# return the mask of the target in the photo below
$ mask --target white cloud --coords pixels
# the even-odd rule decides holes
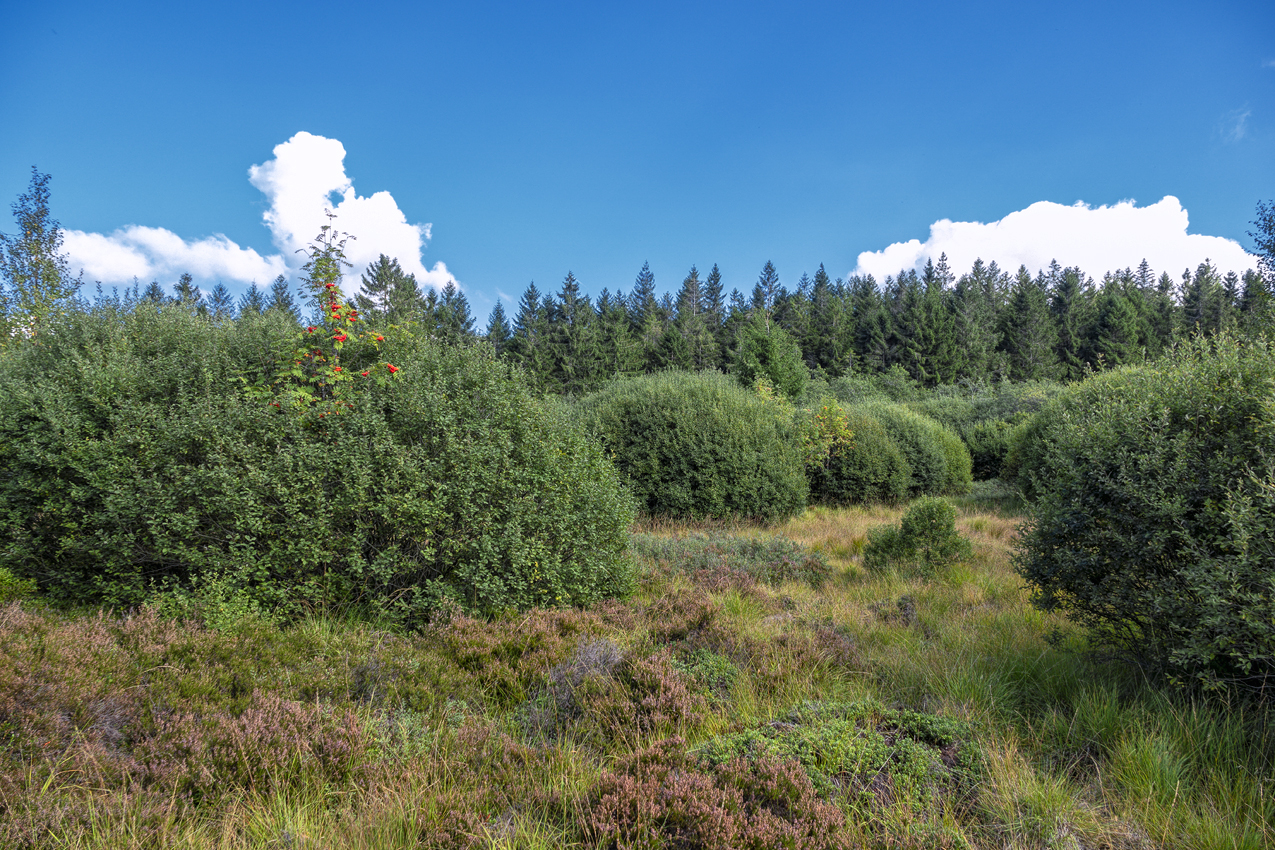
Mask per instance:
[[[1247,136],[1247,123],[1252,114],[1252,109],[1246,107],[1234,110],[1225,115],[1219,129],[1224,141],[1230,143],[1238,142]]]
[[[200,283],[267,284],[281,273],[294,277],[307,258],[299,250],[310,244],[328,219],[325,214],[330,208],[336,215],[334,227],[353,236],[344,249],[353,267],[345,278],[347,291],[356,286],[360,274],[383,253],[398,259],[405,272],[413,273],[420,284],[440,288],[455,279],[441,261],[427,269],[420,257],[430,236],[430,224],[410,224],[389,192],[377,192],[368,197],[358,196],[342,162],[347,152],[341,142],[302,131],[273,149],[274,158],[249,169],[249,181],[268,198],[269,207],[262,216],[280,253],[263,256],[220,235],[190,242],[166,229],[131,225],[107,235],[66,230],[64,244],[73,269],[84,269],[86,279],[111,284],[129,284],[133,280],[171,282],[187,271]]]
[[[1034,273],[1056,259],[1062,266],[1077,266],[1097,279],[1106,271],[1135,267],[1145,258],[1156,272],[1167,271],[1174,277],[1208,259],[1223,272],[1233,270],[1239,273],[1257,266],[1257,259],[1231,239],[1187,233],[1188,214],[1175,196],[1166,196],[1159,202],[1140,208],[1131,200],[1094,208],[1078,201],[1073,207],[1042,200],[992,223],[939,221],[931,225],[929,238],[893,244],[880,251],[860,253],[854,274],[873,274],[879,281],[902,270],[922,267],[926,261],[946,253],[950,267],[958,275],[970,269],[977,258],[1012,272],[1022,264]]]

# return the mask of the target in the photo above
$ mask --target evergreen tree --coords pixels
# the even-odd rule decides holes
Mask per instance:
[[[142,298],[151,302],[156,305],[161,305],[167,302],[168,298],[157,281],[152,281],[143,292]],[[261,296],[258,290],[258,296]],[[255,290],[255,283],[253,287]]]
[[[1254,239],[1259,257],[1259,270],[1268,281],[1275,282],[1275,201],[1259,202],[1256,208],[1256,219],[1252,222],[1257,230],[1248,232],[1249,236]]]
[[[1142,350],[1139,338],[1138,316],[1128,296],[1124,293],[1116,280],[1109,280],[1095,301],[1095,317],[1089,340],[1087,362],[1108,367],[1116,367],[1133,363],[1141,359]]]
[[[1009,306],[1001,315],[1001,349],[1006,357],[1009,376],[1016,381],[1040,380],[1054,377],[1057,372],[1057,332],[1050,312],[1046,281],[1042,278],[1034,280],[1025,266],[1020,266],[1012,284]]]
[[[219,281],[210,293],[208,300],[208,309],[213,318],[220,320],[234,318],[235,310],[233,298],[224,284]]]
[[[427,296],[423,295],[414,276],[403,271],[397,260],[383,254],[361,275],[360,284],[361,291],[353,298],[356,307],[372,326],[382,326],[412,321],[430,324],[432,318]]]
[[[765,318],[768,322],[782,288],[778,274],[771,261],[767,261],[764,266],[754,287],[752,298],[752,308],[763,310]]]
[[[502,303],[498,298],[489,316],[485,338],[492,346],[497,355],[503,355],[507,349],[512,336],[512,330],[508,323]]]
[[[197,308],[201,306],[202,300],[202,294],[198,286],[194,285],[192,276],[188,273],[183,273],[180,277],[178,283],[174,285],[175,300],[191,308]]]
[[[953,300],[956,317],[956,349],[959,366],[957,370],[959,376],[977,380],[1000,377],[1004,370],[1003,358],[999,353],[1001,339],[1000,314],[1003,308],[1004,292],[1008,287],[1008,275],[1002,273],[995,262],[985,266],[980,258],[976,260],[969,274],[963,275],[957,282],[953,295]]]
[[[648,323],[654,316],[658,308],[655,287],[655,277],[649,267],[649,262],[645,262],[636,278],[634,288],[628,300],[628,305],[632,329],[640,336]]]
[[[705,318],[706,323],[716,340],[718,353],[729,349],[729,339],[725,337],[723,332],[726,315],[726,303],[720,270],[715,263],[704,281],[701,290],[702,299],[701,311]]]
[[[1214,266],[1207,259],[1197,267],[1193,276],[1188,270],[1184,272],[1183,295],[1183,306],[1184,322],[1187,329],[1197,331],[1204,334],[1213,334],[1222,328],[1227,311],[1222,280]]]
[[[803,273],[795,289],[791,293],[781,288],[775,304],[775,319],[793,338],[803,353],[803,359],[808,366],[812,365],[810,356],[807,352],[815,347],[812,337],[811,301],[813,283],[807,274]]]
[[[830,377],[836,377],[847,374],[851,371],[853,363],[853,329],[840,281],[833,285],[821,263],[815,276],[811,291],[810,346],[802,349],[808,366],[812,371],[818,371]]]
[[[755,309],[740,327],[731,371],[744,386],[751,387],[761,378],[775,390],[790,399],[798,398],[809,377],[797,344],[785,330],[773,321],[767,321],[764,309]]]
[[[1056,352],[1061,376],[1064,380],[1079,380],[1083,375],[1086,364],[1085,357],[1086,337],[1091,317],[1091,285],[1078,268],[1060,268],[1056,261],[1052,261],[1048,279],[1051,292],[1050,308],[1057,332]]]
[[[1247,334],[1268,331],[1271,327],[1272,294],[1262,274],[1250,269],[1245,272],[1242,279],[1242,288],[1237,310],[1237,319],[1241,331]]]
[[[1153,341],[1148,347],[1149,351],[1160,354],[1180,336],[1182,323],[1181,311],[1174,297],[1175,286],[1173,280],[1167,272],[1162,272],[1157,281],[1154,293],[1150,300],[1151,306],[1149,318],[1151,330],[1150,334]]]
[[[596,315],[588,297],[582,294],[578,282],[569,270],[564,281],[551,315],[549,327],[552,368],[549,378],[560,392],[572,395],[581,395],[597,388],[604,377],[604,363],[600,350],[595,323]]]
[[[720,349],[704,312],[704,298],[703,285],[698,276],[698,269],[693,265],[682,285],[677,297],[674,320],[666,331],[661,342],[661,353],[662,365],[666,367],[696,370],[715,368],[720,360]]]
[[[441,296],[435,308],[436,323],[439,338],[451,344],[458,344],[472,341],[475,336],[475,321],[471,314],[469,303],[454,281],[449,280],[442,290]]]
[[[551,357],[548,349],[549,313],[543,303],[541,293],[532,281],[519,301],[519,311],[514,320],[512,337],[508,349],[511,357],[525,369],[537,383],[545,383],[550,372]]]
[[[851,278],[850,297],[854,334],[854,348],[859,360],[868,372],[885,373],[895,362],[896,348],[892,341],[894,337],[892,314],[881,291],[872,275]]]
[[[299,323],[301,318],[300,312],[290,291],[286,277],[280,274],[271,285],[267,309],[277,311],[287,316],[295,323]]]
[[[597,304],[598,344],[601,377],[608,378],[637,375],[643,372],[645,362],[641,347],[631,328],[629,317],[622,296],[612,297],[605,288],[599,296]]]

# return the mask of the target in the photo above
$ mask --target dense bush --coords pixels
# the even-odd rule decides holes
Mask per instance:
[[[1063,393],[1024,431],[1018,453],[1020,478],[1035,500],[1016,567],[1032,586],[1035,603],[1048,610],[1057,609],[1090,628],[1095,640],[1128,653],[1156,672],[1215,683],[1226,680],[1263,680],[1275,672],[1275,412],[1275,353],[1263,342],[1241,343],[1222,336],[1211,342],[1195,341],[1155,364],[1097,375]]]
[[[971,556],[971,544],[960,536],[955,527],[956,510],[948,502],[938,497],[925,497],[918,500],[904,513],[899,526],[882,526],[870,532],[869,539],[864,549],[864,565],[869,569],[880,569],[889,567],[928,574],[937,568]]]
[[[808,491],[799,439],[790,408],[745,389],[726,376],[715,373],[664,372],[616,382],[580,401],[581,416],[598,437],[638,499],[639,506],[649,514],[689,517],[747,517],[774,520],[803,510]]]
[[[960,437],[971,454],[973,479],[984,480],[1000,477],[1010,445],[1010,435],[1015,427],[1027,421],[1064,387],[1060,383],[1037,381],[1018,384],[1003,383],[993,388],[979,387],[966,392],[956,387],[943,388],[948,394],[937,393],[928,398],[909,401],[907,407],[934,419]]]
[[[289,350],[296,329],[275,314],[217,325],[180,307],[143,304],[131,312],[76,315],[35,344],[12,347],[0,362],[0,442],[9,457],[0,490],[0,563],[53,597],[132,605],[160,586],[210,580],[237,585],[261,604],[294,609],[305,604],[358,601],[407,617],[445,603],[476,611],[586,602],[625,591],[630,570],[625,554],[632,508],[611,467],[580,429],[529,396],[519,380],[484,348],[447,348],[405,335],[385,340],[380,352],[348,344],[341,358],[352,373],[388,356],[400,370],[395,380],[362,383],[344,413],[310,418],[247,396],[240,387],[277,372],[277,352]]]
[[[966,492],[972,482],[970,454],[958,437],[933,419],[896,404],[878,402],[865,405],[862,410],[878,420],[906,458],[913,472],[908,490],[911,496]]]
[[[846,411],[846,423],[853,436],[850,442],[834,450],[821,466],[810,472],[812,495],[819,500],[833,504],[877,502],[895,503],[906,498],[912,475],[911,465],[878,419],[860,410],[850,409]]]

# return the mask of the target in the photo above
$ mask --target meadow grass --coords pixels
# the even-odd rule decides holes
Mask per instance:
[[[513,612],[485,622],[463,617],[406,632],[327,612],[282,626],[252,613],[209,627],[194,609],[68,613],[27,601],[0,608],[0,846],[17,848],[642,847],[1258,848],[1275,846],[1275,802],[1265,793],[1275,771],[1275,739],[1266,705],[1182,693],[1143,680],[1136,671],[1086,652],[1082,634],[1064,620],[1032,609],[1011,561],[1020,518],[1011,494],[989,490],[956,500],[958,531],[972,543],[972,557],[925,575],[863,568],[863,549],[873,528],[898,521],[905,507],[815,508],[777,527],[644,521],[633,529],[641,576],[633,597],[580,610]],[[733,751],[743,760],[709,763],[701,753]]]

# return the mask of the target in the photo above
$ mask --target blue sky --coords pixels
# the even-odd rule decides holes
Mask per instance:
[[[357,8],[350,3],[48,3],[6,7],[0,32],[0,199],[10,204],[26,187],[33,164],[52,175],[52,207],[93,280],[138,269],[170,286],[184,262],[206,287],[219,278],[238,293],[246,283],[233,275],[296,268],[294,248],[308,240],[323,176],[369,201],[346,208],[361,252],[424,250],[409,260],[434,284],[455,276],[483,324],[496,297],[518,298],[529,281],[552,292],[571,269],[588,292],[627,290],[647,260],[661,289],[675,289],[691,265],[720,265],[727,287],[748,291],[769,259],[789,286],[822,263],[833,276],[918,262],[933,251],[1003,253],[1002,264],[1054,256],[1099,278],[1107,265],[1135,265],[1142,256],[1175,275],[1204,257],[1243,266],[1242,250],[1204,236],[1253,245],[1246,235],[1258,200],[1275,198],[1275,5],[1266,0],[1200,3],[587,4],[406,3]],[[997,227],[933,227],[946,220]],[[278,178],[249,180],[253,165]]]

